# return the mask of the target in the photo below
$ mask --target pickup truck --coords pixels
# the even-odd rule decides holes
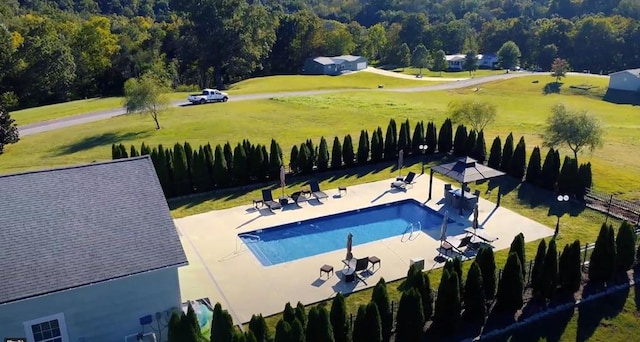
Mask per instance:
[[[213,102],[225,102],[229,99],[228,94],[215,89],[203,89],[201,94],[193,94],[188,96],[188,101],[193,104],[203,104]]]

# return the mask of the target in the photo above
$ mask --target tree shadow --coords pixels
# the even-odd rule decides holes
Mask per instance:
[[[546,95],[556,93],[560,93],[561,87],[564,84],[560,82],[548,82],[543,88],[543,94]]]
[[[481,340],[484,341],[498,341],[496,342],[508,341],[510,335],[504,330],[510,326],[515,323],[515,312],[511,312],[499,311],[493,310],[488,317],[486,322],[482,331],[482,335]]]
[[[498,188],[501,196],[503,196],[510,193],[517,188],[520,183],[514,178],[507,175],[504,176],[490,179],[488,182],[488,190],[495,194],[495,196],[498,196],[498,190],[495,188]]]
[[[539,206],[549,204],[549,198],[554,198],[552,192],[541,188],[535,185],[528,183],[522,182],[518,188],[517,196],[520,202],[527,203],[531,209]]]
[[[148,131],[129,132],[124,134],[111,132],[110,133],[106,133],[96,136],[85,137],[66,146],[59,148],[55,156],[60,156],[79,152],[93,148],[102,146],[105,147],[112,144],[134,139],[144,138],[149,136],[156,130],[146,130]],[[127,153],[129,153],[130,146],[127,146]],[[135,147],[139,149],[139,146]]]
[[[602,319],[607,319],[617,316],[623,309],[629,294],[630,288],[627,284],[619,288],[614,288],[611,290],[592,295],[581,302],[578,309],[579,313],[577,325],[577,331],[576,342],[586,341],[592,336]],[[589,284],[586,284],[584,292],[593,293],[593,290],[588,289]]]
[[[538,302],[536,303],[530,302],[523,308],[523,312],[518,321],[523,323],[512,332],[511,337],[511,341],[538,341],[542,339],[550,341],[559,342],[569,322],[573,316],[575,311],[575,303],[568,300],[568,297],[563,297],[558,297],[547,306]]]
[[[586,208],[586,203],[581,201],[575,200],[569,200],[569,202],[560,202],[556,199],[555,194],[551,194],[547,201],[548,208],[548,216],[562,216],[566,214],[572,217],[579,216]]]
[[[452,330],[439,327],[437,323],[433,322],[428,328],[423,336],[423,341],[455,342],[460,341],[470,341],[481,334],[483,322],[481,321],[471,321],[461,318],[456,328]]]

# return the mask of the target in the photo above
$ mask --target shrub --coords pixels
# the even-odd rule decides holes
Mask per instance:
[[[578,171],[579,181],[578,191],[577,195],[579,199],[583,200],[587,189],[591,188],[592,184],[592,178],[591,163],[589,162],[585,164],[581,164]]]
[[[295,309],[295,313],[296,319],[300,321],[304,327],[307,323],[307,317],[305,307],[299,300],[298,302]]]
[[[296,318],[291,326],[290,339],[291,342],[305,342],[306,340],[305,334],[305,330],[302,322],[301,322],[297,319]]]
[[[321,333],[320,331],[321,327],[319,310],[317,306],[313,306],[308,313],[308,318],[306,330],[306,341],[309,342],[319,341],[319,337]]]
[[[376,303],[380,316],[381,320],[382,338],[383,341],[389,341],[391,334],[392,327],[392,323],[393,316],[391,311],[389,298],[384,278],[381,278],[373,289],[371,301],[372,302]],[[339,342],[338,338],[336,336],[336,342]],[[334,333],[336,328],[334,323]]]
[[[188,173],[186,157],[183,145],[176,143],[173,150],[173,169],[174,183],[176,187],[177,195],[181,195],[190,193],[191,191],[188,178]]]
[[[295,173],[299,172],[299,168],[298,161],[299,151],[298,146],[294,145],[291,150],[290,155],[290,168],[291,172]]]
[[[291,325],[296,318],[296,316],[295,311],[290,302],[287,302],[286,304],[282,315],[284,320]]]
[[[521,271],[523,278],[525,275],[525,268],[524,266],[526,262],[525,255],[524,240],[524,236],[521,232],[519,234],[515,236],[511,244],[510,248],[509,253],[516,253],[519,259],[521,267]]]
[[[451,121],[448,117],[442,125],[437,139],[438,143],[438,152],[443,153],[447,153],[451,151],[452,147],[453,130]]]
[[[384,141],[384,160],[390,160],[395,158],[397,150],[397,139],[395,119],[391,119],[388,125]]]
[[[434,154],[438,145],[438,138],[435,124],[433,122],[429,122],[425,133],[425,143],[426,143],[428,147],[426,151],[427,154]]]
[[[558,254],[555,239],[551,239],[545,257],[543,266],[543,270],[544,288],[543,290],[544,298],[551,300],[555,295],[557,289],[558,283]]]
[[[222,310],[220,303],[216,303],[214,307],[213,314],[213,320],[211,330],[210,341],[223,342],[231,342],[234,330],[233,323],[231,316],[226,310]]]
[[[269,331],[263,316],[261,314],[257,315],[252,315],[251,319],[248,326],[249,329],[253,334],[255,336],[256,342],[266,342],[270,340]]]
[[[496,304],[495,309],[498,311],[514,312],[522,307],[523,303],[522,295],[524,288],[524,284],[522,272],[522,267],[520,263],[520,259],[516,253],[510,252],[508,259],[503,270],[496,297]]]
[[[374,342],[381,342],[382,340],[381,318],[377,307],[375,303],[369,302],[366,307],[365,320],[366,329],[367,337],[367,341]]]
[[[532,271],[530,278],[531,285],[533,292],[534,296],[543,296],[543,290],[545,281],[543,277],[544,267],[544,263],[546,252],[546,243],[544,239],[541,239],[538,246]]]
[[[623,221],[618,231],[616,239],[616,269],[618,273],[626,273],[627,270],[631,269],[635,261],[635,255],[636,245],[635,247],[636,236],[634,228],[629,222]]]
[[[482,277],[480,268],[475,260],[471,265],[468,272],[464,292],[464,308],[465,306],[464,314],[465,318],[474,321],[480,321],[484,320],[486,313],[486,308],[484,290],[482,283]]]
[[[464,152],[465,150],[464,155],[471,156],[473,156],[474,151],[477,138],[477,134],[475,130],[470,130],[469,134],[465,143]]]
[[[410,132],[410,128],[408,118],[405,123],[401,123],[397,144],[397,149],[398,151],[402,150],[406,153],[408,153],[411,149]]]
[[[353,146],[352,137],[348,134],[344,137],[343,144],[343,159],[345,166],[349,167],[355,164],[355,156]]]
[[[509,165],[509,174],[514,177],[520,182],[522,181],[524,176],[526,164],[526,147],[524,137],[521,137],[513,153],[511,161]]]
[[[535,185],[537,185],[539,182],[541,170],[541,161],[540,150],[537,145],[533,150],[528,163],[525,180],[528,183]]]
[[[435,305],[434,321],[439,331],[451,333],[455,330],[459,320],[461,309],[461,300],[459,288],[458,274],[454,271],[444,270],[438,290],[438,294]]]
[[[501,141],[499,137],[495,137],[493,141],[490,151],[489,159],[487,163],[489,167],[491,167],[495,169],[499,169],[502,156],[502,152]]]
[[[241,144],[237,144],[234,150],[233,161],[234,166],[232,170],[233,175],[236,181],[240,184],[244,184],[248,182],[249,178],[249,171],[247,168],[247,157],[245,149]]]
[[[379,126],[376,131],[373,133],[371,143],[371,158],[373,162],[378,162],[382,160],[383,156],[384,149],[384,145],[382,134],[382,130]]]
[[[331,324],[333,328],[333,334],[335,342],[348,342],[349,332],[349,325],[347,319],[346,309],[346,305],[344,300],[344,296],[339,292],[338,292],[332,301],[332,304],[330,314],[330,318]]]
[[[561,193],[565,193],[575,195],[580,191],[578,189],[579,185],[578,170],[576,160],[567,156],[566,156],[563,163],[557,182],[558,182],[558,189]]]
[[[135,146],[131,145],[130,150],[130,157],[136,157],[140,155],[136,149]]]
[[[233,168],[233,151],[231,146],[229,142],[227,141],[223,147],[223,151],[224,157],[230,174],[230,176]]]
[[[278,179],[281,165],[283,165],[283,159],[282,150],[279,144],[273,139],[271,139],[269,154],[269,165],[268,174],[271,179]],[[290,160],[295,160],[292,155]]]
[[[423,309],[421,303],[420,295],[414,288],[402,293],[397,312],[395,339],[396,342],[411,342],[420,341],[423,333],[424,320]],[[355,334],[353,342],[360,342],[355,340]]]
[[[590,258],[588,271],[589,281],[598,286],[603,285],[611,279],[614,271],[615,263],[615,244],[611,243],[613,232],[613,228],[603,223]]]
[[[174,310],[168,324],[168,342],[182,342],[185,336],[183,330],[182,332],[182,327],[180,317],[180,315]]]
[[[500,170],[501,170],[508,173],[510,169],[511,162],[513,155],[513,136],[511,132],[506,138],[502,153],[502,157],[500,165]]]
[[[289,323],[288,323],[282,319],[280,319],[276,325],[274,342],[290,342],[292,337],[292,328]],[[218,341],[216,340],[210,339],[212,340],[210,341]]]
[[[539,185],[544,188],[550,190],[554,190],[554,186],[557,180],[556,175],[558,173],[556,164],[555,159],[555,152],[553,148],[550,148],[545,158],[541,171],[539,179]]]
[[[459,156],[464,156],[466,152],[466,142],[468,137],[467,130],[465,126],[461,124],[462,125],[458,125],[456,131],[453,143],[453,151],[454,155]]]
[[[301,173],[308,174],[313,171],[313,157],[307,143],[304,143],[300,145],[297,161],[296,162],[298,169]]]
[[[369,151],[370,149],[368,132],[366,130],[362,130],[360,134],[358,149],[357,154],[357,158],[358,164],[363,165],[367,163],[369,158]]]
[[[352,342],[367,342],[367,331],[368,327],[366,325],[366,305],[363,304],[359,306],[353,328]]]
[[[575,240],[571,245],[566,245],[560,258],[559,269],[559,284],[562,291],[567,294],[572,294],[579,290],[582,278],[581,268],[580,245],[579,240]]]
[[[486,159],[486,145],[483,131],[480,131],[477,136],[477,138],[472,151],[471,156],[475,159],[481,163],[483,163]]]
[[[325,171],[328,169],[329,163],[329,155],[328,146],[326,140],[323,135],[321,138],[319,149],[317,163],[317,167],[319,171]]]
[[[340,141],[338,137],[334,137],[333,146],[332,144],[331,164],[331,168],[334,169],[338,169],[342,167],[342,149]]]
[[[330,320],[329,314],[327,310],[324,306],[319,306],[318,311],[319,329],[315,341],[322,342],[334,342],[333,331]],[[308,338],[307,341],[311,341]]]
[[[493,300],[495,295],[496,289],[496,268],[495,259],[493,251],[491,247],[486,246],[481,248],[478,252],[475,260],[480,268],[483,281],[483,286],[485,294],[485,298],[488,300]]]

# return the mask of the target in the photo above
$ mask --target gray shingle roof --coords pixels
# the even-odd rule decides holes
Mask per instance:
[[[39,295],[167,267],[186,265],[187,261],[152,163],[148,156],[73,167],[0,176],[0,268],[3,283],[0,287],[0,304]]]

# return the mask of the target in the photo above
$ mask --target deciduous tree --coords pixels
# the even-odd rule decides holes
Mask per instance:
[[[141,113],[150,115],[156,125],[156,129],[160,129],[159,118],[160,115],[168,105],[168,101],[164,95],[167,90],[166,85],[156,76],[150,73],[146,73],[138,79],[132,78],[125,82],[124,87],[125,106],[128,113]]]
[[[431,63],[431,56],[426,48],[423,44],[419,44],[413,51],[411,58],[411,65],[414,67],[419,68],[419,73],[421,76],[423,68],[428,68]]]
[[[454,122],[459,122],[469,124],[473,130],[478,132],[483,130],[489,124],[495,121],[495,119],[497,112],[497,108],[495,105],[485,101],[473,100],[454,100],[448,104],[448,114]]]
[[[574,159],[578,160],[577,156],[580,151],[587,147],[591,152],[602,145],[602,138],[603,130],[598,119],[588,114],[586,110],[582,111],[576,111],[566,108],[564,104],[556,104],[552,109],[552,114],[548,117],[543,137],[544,145],[555,148],[561,145],[566,145],[574,152]]]
[[[556,83],[559,83],[563,77],[565,77],[567,72],[569,71],[569,65],[567,61],[563,59],[559,58],[555,58],[551,66],[551,76],[556,78]]]
[[[519,59],[521,55],[520,49],[516,43],[512,41],[506,41],[498,51],[497,54],[499,58],[499,63],[502,68],[511,69],[519,66]]]

